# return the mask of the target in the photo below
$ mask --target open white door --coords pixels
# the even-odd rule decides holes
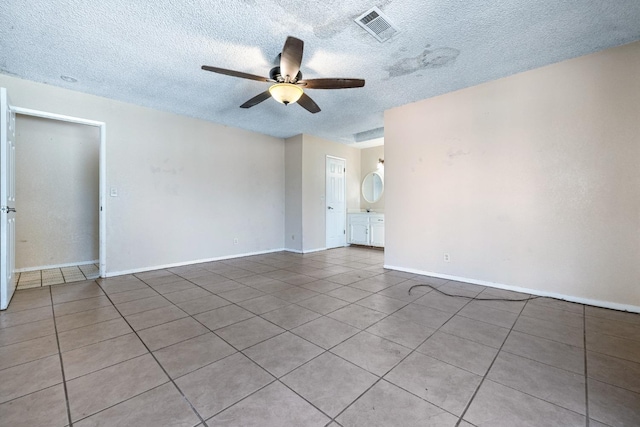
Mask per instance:
[[[326,248],[332,248],[346,246],[346,215],[345,184],[346,160],[330,156],[326,156]]]
[[[0,191],[0,310],[5,310],[8,306],[16,287],[17,282],[14,274],[15,266],[15,145],[15,113],[11,111],[7,91],[4,87],[0,89]]]

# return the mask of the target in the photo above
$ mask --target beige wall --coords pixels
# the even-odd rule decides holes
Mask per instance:
[[[640,43],[636,43],[552,65],[388,111],[385,115],[386,221],[385,265],[535,290],[539,293],[557,294],[615,307],[640,310],[640,78]],[[452,257],[449,263],[442,262],[445,251]]]
[[[384,181],[385,172],[384,167],[378,168],[378,159],[384,159],[384,145],[362,149],[361,150],[361,170],[360,185],[368,173],[376,171],[382,176]],[[385,194],[384,190],[381,197],[376,203],[369,203],[362,196],[362,192],[360,192],[360,203],[361,209],[370,209],[376,212],[384,212],[385,202]]]
[[[355,148],[309,135],[303,135],[302,172],[303,179],[302,188],[303,214],[303,252],[326,248],[325,189],[326,184],[325,179],[326,159],[327,155],[338,157],[346,160],[346,187],[347,209],[360,209],[360,151]]]
[[[303,218],[302,185],[303,180],[302,171],[303,135],[298,135],[285,140],[285,235],[284,240],[286,249],[296,252],[302,252],[303,236],[302,222]]]
[[[107,186],[117,188],[119,197],[107,197],[107,272],[113,273],[197,260],[280,249],[284,247],[285,168],[284,163],[284,140],[81,93],[0,75],[0,86],[7,87],[13,104],[22,107],[107,122]],[[232,242],[238,237],[238,245]]]
[[[99,128],[21,115],[16,117],[16,137],[19,142],[16,147],[16,208],[19,216],[16,222],[16,269],[39,269],[67,264],[79,264],[98,260],[99,226],[99,159],[100,137]]]

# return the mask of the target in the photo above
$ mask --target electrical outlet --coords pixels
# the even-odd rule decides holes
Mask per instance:
[[[445,263],[446,262],[450,262],[451,260],[450,254],[448,253],[444,253],[443,258]]]
[[[239,239],[237,237],[233,239],[234,244],[238,244],[239,243]]]

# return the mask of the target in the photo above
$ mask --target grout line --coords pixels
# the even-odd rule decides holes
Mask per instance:
[[[498,357],[502,351],[504,345],[508,339],[514,328],[516,323],[525,307],[528,305],[529,301],[521,308],[520,312],[514,321],[508,333],[499,349],[481,380],[474,392],[472,396],[469,400],[458,421],[455,426],[458,427],[463,420],[464,417],[471,405],[489,373]]]
[[[587,354],[587,340],[586,336],[587,332],[586,321],[586,309],[583,304],[583,335],[584,357],[584,367],[585,389],[585,403],[586,423],[586,427],[590,427],[589,404],[589,400],[588,383],[589,379],[588,375]]]
[[[130,328],[153,358],[157,364],[162,370],[166,376],[182,396],[202,423],[206,427],[207,425],[204,419],[198,412],[195,408],[187,398],[179,386],[175,382],[168,373],[162,364],[158,360],[156,356],[150,349],[146,343],[141,339],[138,333],[134,329],[124,316],[107,295],[107,297],[113,306]],[[104,288],[103,290],[99,283],[98,285],[104,292]],[[122,402],[129,400],[131,399],[127,399]]]
[[[73,427],[73,422],[71,417],[69,397],[65,375],[64,365],[60,345],[55,317],[52,309],[52,314],[55,333],[58,352],[59,357],[62,380],[64,390],[67,414],[69,425],[69,427]],[[53,307],[53,297],[52,292],[50,287],[49,290],[52,305]]]

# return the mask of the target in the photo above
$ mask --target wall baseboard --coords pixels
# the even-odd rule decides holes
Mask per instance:
[[[17,269],[13,270],[18,273],[33,271],[60,268],[76,266],[82,265],[99,264],[99,260],[92,261],[88,261],[68,263],[62,264],[31,267]]]
[[[561,294],[534,289],[526,288],[498,283],[456,276],[437,273],[414,269],[395,266],[385,264],[383,267],[388,269],[451,280],[506,290],[530,294],[533,295],[553,298],[581,304],[611,309],[636,313],[640,313],[640,306],[631,305],[591,299]]]
[[[328,249],[326,248],[319,248],[307,250],[302,250],[292,249],[286,248],[285,251],[294,253],[303,254],[318,252],[323,251]]]
[[[287,251],[283,248],[239,254],[203,259],[195,260],[176,263],[153,266],[114,272],[107,272],[105,277],[111,277],[157,270],[191,265],[208,262],[225,260],[250,256],[266,254]]]

